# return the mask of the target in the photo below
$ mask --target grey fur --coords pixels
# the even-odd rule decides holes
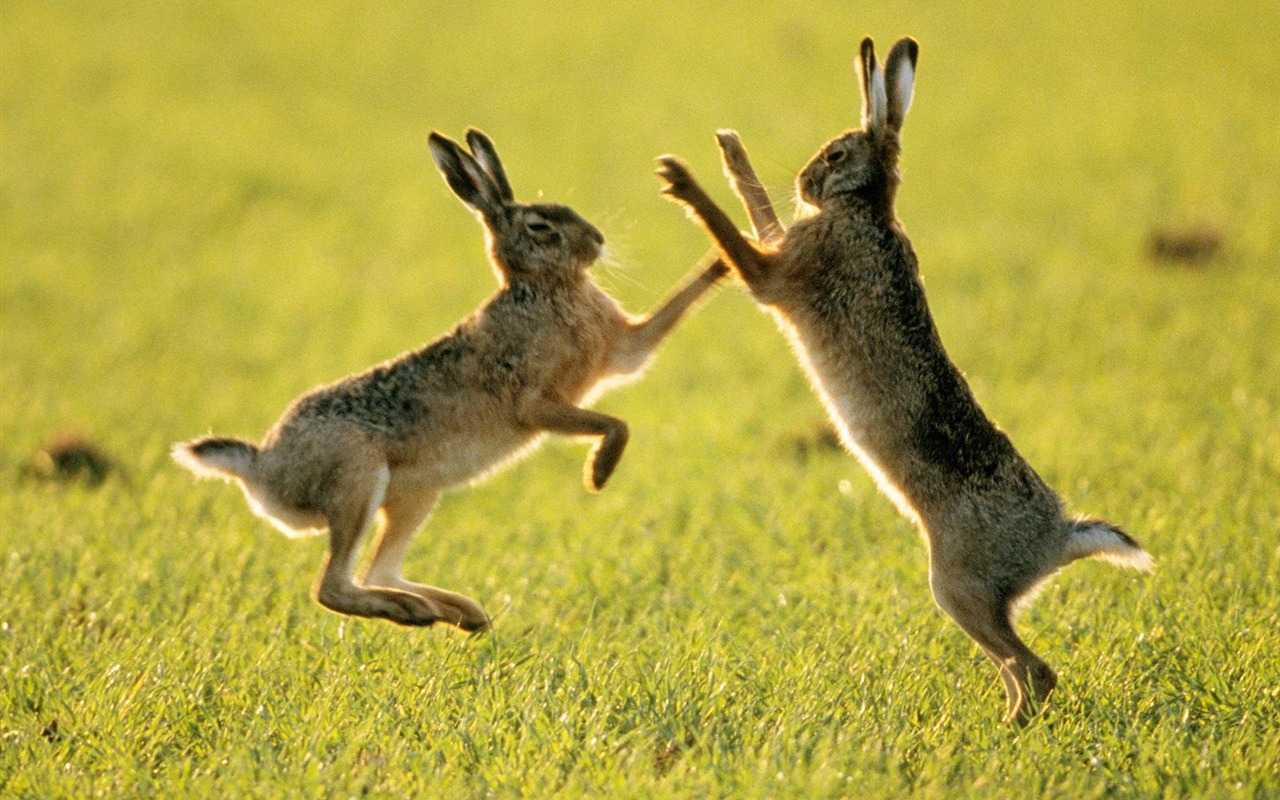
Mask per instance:
[[[729,130],[718,133],[726,171],[752,219],[760,245],[750,244],[698,185],[683,162],[669,155],[660,159],[665,193],[690,208],[757,301],[770,310],[789,339],[848,448],[856,454],[902,511],[918,523],[929,545],[931,587],[936,601],[998,664],[1008,695],[1008,721],[1025,725],[1056,685],[1056,674],[1019,639],[1010,622],[1014,606],[1056,570],[1074,558],[1097,555],[1137,568],[1150,568],[1150,556],[1128,536],[1108,523],[1068,521],[1061,502],[980,408],[963,376],[948,358],[928,309],[915,253],[894,212],[901,127],[910,104],[918,47],[910,38],[895,43],[881,72],[870,39],[862,42],[858,72],[863,86],[863,128],[847,132],[825,144],[796,178],[799,195],[817,211],[782,233],[737,136]]]

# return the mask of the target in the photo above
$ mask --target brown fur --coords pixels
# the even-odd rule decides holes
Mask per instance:
[[[670,156],[660,159],[666,194],[690,208],[758,302],[771,311],[792,343],[846,444],[860,459],[902,511],[918,523],[929,545],[931,589],[937,602],[997,663],[1008,694],[1008,721],[1025,725],[1056,686],[1056,675],[1015,633],[1010,618],[1015,603],[1066,562],[1094,554],[1140,568],[1150,567],[1150,556],[1114,525],[1066,520],[1061,502],[980,408],[961,373],[949,360],[929,312],[915,254],[894,213],[901,125],[909,108],[918,49],[913,39],[902,39],[891,50],[882,73],[869,38],[862,45],[859,69],[863,92],[863,128],[847,132],[827,143],[797,177],[798,192],[817,212],[783,231],[735,133],[718,134],[726,171],[750,215],[760,244],[750,244],[697,184],[682,161]]]
[[[500,290],[451,332],[425,347],[306,394],[291,405],[258,447],[240,439],[210,437],[175,446],[174,458],[198,474],[240,481],[254,510],[291,535],[329,529],[330,550],[316,588],[316,600],[334,611],[419,626],[444,621],[472,631],[488,625],[488,617],[476,601],[449,591],[403,580],[399,570],[408,543],[445,490],[478,480],[534,448],[546,432],[598,438],[585,466],[584,480],[591,491],[602,490],[620,460],[629,432],[623,420],[579,407],[613,381],[637,375],[685,311],[728,270],[716,260],[646,318],[631,318],[589,278],[587,270],[602,252],[603,235],[573,211],[557,204],[516,204],[492,143],[475,129],[466,134],[472,153],[437,132],[430,136],[432,154],[450,186],[480,216],[486,229],[490,259],[500,278]],[[378,538],[361,585],[353,580],[356,547],[376,517],[380,522]]]

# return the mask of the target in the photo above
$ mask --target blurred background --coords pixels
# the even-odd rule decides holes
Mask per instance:
[[[1272,2],[1095,3],[1086,7],[997,2],[852,8],[845,4],[610,3],[607,10],[581,3],[219,3],[5,3],[0,30],[0,397],[1,464],[6,472],[55,429],[80,428],[120,449],[157,455],[169,438],[208,426],[263,429],[296,392],[428,340],[476,305],[492,287],[478,229],[434,172],[423,142],[433,127],[455,136],[475,124],[496,139],[520,196],[569,203],[606,231],[618,269],[600,269],[601,281],[637,312],[655,302],[707,247],[703,235],[657,196],[652,157],[680,153],[729,208],[711,132],[720,127],[738,128],[781,209],[790,208],[792,176],[822,142],[856,122],[855,47],[862,35],[875,35],[882,53],[901,34],[922,42],[916,101],[906,127],[900,214],[918,250],[944,338],[964,368],[994,382],[1057,373],[1103,386],[1133,370],[1189,369],[1208,382],[1238,378],[1272,404],[1278,397],[1273,347],[1260,348],[1254,375],[1227,376],[1212,344],[1187,352],[1170,317],[1208,315],[1224,349],[1276,329],[1254,327],[1277,309],[1278,133],[1280,9]],[[779,356],[775,336],[736,291],[715,305],[752,344],[691,346],[702,368],[731,370]],[[1209,236],[1209,257],[1152,261],[1152,238]],[[1094,339],[1081,363],[1060,353],[1082,336]],[[1151,307],[1142,295],[1167,291],[1178,297]],[[1001,343],[1005,336],[1037,342],[1029,348]]]

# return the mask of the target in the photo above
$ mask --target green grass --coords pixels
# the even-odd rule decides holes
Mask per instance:
[[[1010,797],[1275,797],[1280,795],[1280,197],[1278,14],[1273,2],[1083,3],[1051,10],[995,1],[959,12],[935,2],[875,10],[836,2],[729,14],[705,3],[659,13],[651,3],[524,4],[518,13],[472,3],[6,3],[0,6],[0,789],[4,797]],[[736,288],[723,291],[674,336],[646,378],[598,404],[630,421],[634,441],[607,492],[591,498],[578,487],[583,446],[558,442],[478,488],[448,496],[411,550],[406,574],[477,596],[497,619],[487,638],[336,617],[307,598],[324,542],[286,540],[255,519],[231,488],[195,482],[167,461],[168,443],[208,431],[257,437],[296,394],[436,337],[492,290],[478,229],[429,164],[425,133],[480,125],[496,139],[519,195],[567,201],[604,229],[623,269],[599,269],[600,280],[634,311],[652,305],[708,247],[703,235],[657,195],[652,156],[680,152],[727,205],[710,132],[736,126],[781,205],[797,167],[855,115],[854,46],[868,32],[882,45],[907,32],[923,43],[915,106],[908,120],[900,214],[915,241],[942,336],[987,409],[1073,507],[1123,523],[1160,561],[1151,578],[1086,563],[1059,577],[1022,619],[1029,640],[1063,676],[1047,718],[1020,734],[997,725],[1004,697],[992,668],[928,597],[923,546],[849,456],[803,448],[823,416],[772,324]],[[128,472],[97,489],[29,480],[22,465],[61,429],[79,429],[113,454]],[[1226,246],[1204,269],[1157,268],[1142,255],[1148,229],[1195,222],[1221,228]]]

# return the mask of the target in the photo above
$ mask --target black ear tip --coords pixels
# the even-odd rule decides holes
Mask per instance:
[[[860,52],[863,58],[874,58],[874,45],[872,37],[868,36],[863,38],[860,45]]]
[[[473,150],[477,149],[477,145],[493,150],[494,148],[492,141],[489,136],[479,129],[474,127],[468,127],[465,132],[465,138],[468,144]]]
[[[919,51],[919,44],[913,37],[904,37],[902,43],[910,60],[913,65],[917,62]]]

